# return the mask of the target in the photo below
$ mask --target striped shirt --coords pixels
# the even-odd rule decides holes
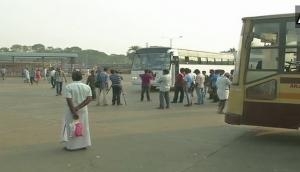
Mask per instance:
[[[123,77],[117,74],[111,74],[109,77],[112,83],[112,86],[121,86],[121,82],[123,79]]]

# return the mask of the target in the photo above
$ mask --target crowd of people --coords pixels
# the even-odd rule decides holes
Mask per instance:
[[[87,106],[91,101],[95,101],[97,106],[108,106],[107,95],[111,89],[112,94],[111,105],[122,105],[121,100],[121,96],[123,92],[122,82],[123,78],[119,72],[113,69],[103,68],[99,67],[95,70],[91,70],[86,78],[86,82],[82,83],[83,76],[80,70],[72,70],[72,78],[73,82],[68,83],[66,73],[60,68],[51,67],[42,74],[42,70],[38,68],[24,69],[23,74],[24,82],[31,84],[38,84],[42,77],[47,80],[53,89],[55,88],[56,96],[61,96],[64,85],[65,91],[66,103],[68,110],[64,117],[64,123],[62,133],[62,140],[64,141],[66,150],[74,150],[86,148],[91,145],[88,120],[88,111]],[[192,72],[189,68],[181,68],[175,78],[174,93],[172,100],[170,102],[171,79],[168,69],[162,70],[162,75],[158,77],[150,70],[145,70],[143,74],[140,74],[141,84],[141,88],[140,101],[144,101],[145,93],[147,102],[152,102],[150,91],[152,83],[156,81],[159,86],[159,94],[158,109],[169,109],[171,103],[187,103],[182,106],[189,107],[196,105],[203,105],[206,101],[219,102],[217,112],[222,114],[229,95],[229,90],[231,83],[232,75],[221,70],[210,70],[208,75],[203,71],[197,69]],[[4,80],[5,74],[3,68],[1,73]],[[124,103],[126,104],[125,98]]]
[[[228,98],[232,75],[222,70],[210,70],[208,76],[205,71],[201,71],[198,69],[192,71],[188,68],[181,68],[175,79],[174,92],[173,99],[170,99],[171,81],[168,70],[163,70],[162,76],[159,77],[159,79],[155,79],[156,75],[150,70],[146,69],[143,74],[140,74],[141,84],[141,88],[140,101],[144,101],[145,94],[148,102],[152,101],[150,93],[152,83],[156,81],[159,85],[159,98],[158,109],[166,109],[170,108],[170,103],[180,103],[187,102],[182,106],[189,107],[193,105],[203,105],[207,101],[218,102],[218,113],[223,113],[226,102]],[[95,101],[97,106],[105,106],[109,105],[107,98],[108,91],[112,90],[112,96],[111,105],[122,105],[121,101],[121,97],[123,90],[122,82],[123,78],[116,70],[112,69],[98,67],[97,69],[89,71],[86,81],[86,84],[90,87],[92,95],[92,100]],[[57,96],[61,95],[62,87],[63,83],[67,81],[64,71],[59,68],[55,69],[51,68],[48,73],[49,79],[48,79],[52,86],[52,88],[56,88],[56,94]]]
[[[190,107],[194,104],[197,105],[202,105],[206,102],[206,98],[211,99],[212,102],[219,102],[218,107],[218,113],[223,113],[224,108],[229,95],[229,88],[231,83],[232,75],[227,73],[223,70],[211,70],[209,75],[206,74],[206,70],[201,72],[198,68],[192,72],[189,68],[181,68],[176,76],[175,80],[174,91],[174,95],[172,101],[170,102],[170,94],[169,94],[171,87],[171,78],[168,70],[163,70],[162,76],[155,81],[159,84],[159,105],[158,109],[166,109],[170,108],[170,103],[180,103],[186,102],[185,107]],[[140,74],[141,82],[141,96],[140,100],[143,101],[145,92],[147,97],[147,101],[150,101],[150,96],[151,80],[155,80],[155,75],[149,70],[145,70],[144,74]],[[193,103],[193,100],[197,102]],[[196,96],[193,94],[196,93]]]

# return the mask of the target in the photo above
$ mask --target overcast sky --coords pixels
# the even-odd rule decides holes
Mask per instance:
[[[290,13],[294,13],[295,9],[295,5],[300,5],[300,0],[206,0],[98,0],[0,0],[0,47],[10,47],[14,44],[29,45],[40,43],[46,46],[50,46],[64,48],[74,46],[78,46],[84,49],[93,49],[104,52],[108,54],[125,54],[129,47],[135,45],[143,47],[148,43],[149,46],[169,46],[172,38],[173,47],[180,48],[208,51],[218,51],[227,50],[233,47],[237,48],[242,24],[241,17],[254,16],[269,14]]]

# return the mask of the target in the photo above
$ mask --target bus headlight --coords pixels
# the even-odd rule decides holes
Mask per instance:
[[[137,80],[137,77],[132,77],[132,80]]]

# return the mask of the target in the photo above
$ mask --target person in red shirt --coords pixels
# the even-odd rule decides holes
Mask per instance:
[[[141,86],[142,84],[141,93],[141,99],[139,100],[143,101],[145,92],[146,92],[147,100],[148,101],[150,101],[150,92],[151,84],[151,80],[153,80],[153,74],[152,76],[151,71],[146,69],[144,72],[144,74],[140,74],[140,77],[142,82]]]
[[[177,103],[178,97],[179,92],[180,94],[179,103],[182,103],[184,98],[184,87],[185,81],[184,83],[185,70],[184,68],[180,68],[180,73],[177,74],[175,82],[175,88],[173,100],[171,103]]]
[[[37,70],[35,72],[35,81],[37,85],[41,79],[41,72],[39,68],[37,68]]]

